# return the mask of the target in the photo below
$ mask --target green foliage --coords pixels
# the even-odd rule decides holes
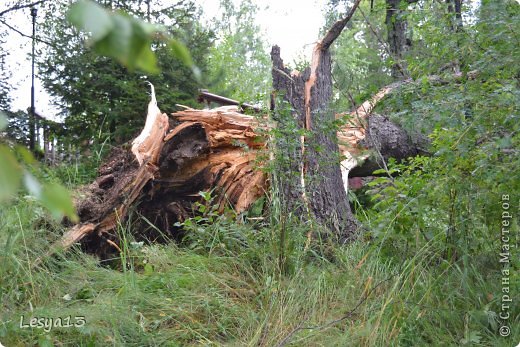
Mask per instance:
[[[137,68],[150,73],[158,73],[157,59],[151,48],[153,38],[160,34],[168,41],[174,56],[190,67],[194,65],[189,52],[183,44],[177,40],[168,38],[164,27],[148,23],[137,19],[122,12],[111,13],[96,3],[90,0],[80,0],[71,6],[67,16],[69,21],[79,29],[90,33],[90,44],[99,54],[116,58],[122,64],[132,70]]]
[[[10,151],[8,147],[2,145],[0,148],[0,160],[4,163],[1,171],[0,172],[0,200],[5,200],[10,197],[14,195],[17,190],[21,180],[20,171],[21,171],[18,163],[12,152]]]
[[[29,113],[22,111],[13,112],[7,111],[4,113],[7,119],[7,125],[5,129],[6,135],[7,138],[21,145],[29,146],[29,140],[28,136],[29,130]]]
[[[70,194],[67,189],[60,185],[55,183],[50,183],[44,185],[41,189],[38,195],[35,194],[36,197],[41,200],[42,204],[50,210],[55,218],[59,218],[62,216],[68,216],[73,222],[78,222],[79,220],[75,213],[75,210],[71,202]]]
[[[454,311],[426,310],[393,309],[397,324],[403,324],[399,343],[407,345],[422,345],[442,341],[428,338],[428,322],[438,321],[440,326],[454,315],[459,315],[459,329],[465,333],[454,342],[463,345],[508,345],[508,340],[498,335],[501,287],[501,271],[518,272],[520,265],[516,259],[504,266],[498,262],[499,253],[503,252],[504,196],[517,203],[520,186],[519,166],[520,132],[518,113],[520,106],[520,91],[518,79],[519,46],[511,43],[516,41],[519,28],[520,6],[505,2],[484,2],[473,15],[473,23],[466,23],[461,32],[454,32],[445,25],[447,17],[437,15],[445,10],[440,3],[430,3],[420,12],[410,17],[419,43],[415,48],[415,59],[408,59],[408,66],[416,80],[378,106],[377,112],[386,114],[409,130],[428,134],[432,142],[430,157],[416,157],[402,163],[388,162],[389,171],[397,176],[376,178],[370,185],[369,192],[373,205],[364,212],[364,221],[369,231],[366,237],[384,258],[399,262],[405,259],[417,259],[417,254],[423,254],[428,265],[423,269],[430,274],[438,273],[443,279],[429,287],[429,293],[419,286],[412,290],[424,292],[424,300],[430,300],[430,294],[450,303]],[[511,308],[511,325],[517,324],[520,308],[516,303]],[[509,233],[518,233],[518,218],[506,221]],[[510,291],[518,291],[518,277],[512,274]],[[411,320],[408,314],[427,315],[420,320]],[[454,73],[453,67],[460,67],[461,75]]]
[[[518,273],[520,263],[515,259],[505,266],[498,262],[499,253],[504,251],[501,231],[504,221],[502,200],[504,196],[518,204],[520,155],[519,127],[520,87],[518,81],[520,54],[518,43],[520,7],[513,1],[483,1],[481,6],[463,1],[463,27],[456,30],[449,25],[453,18],[445,2],[422,2],[406,11],[412,43],[411,50],[405,55],[408,69],[415,81],[405,86],[378,105],[375,112],[386,115],[412,133],[418,132],[431,138],[430,156],[412,158],[400,163],[391,160],[387,165],[392,177],[377,177],[370,183],[367,192],[370,202],[365,209],[358,209],[358,215],[367,229],[364,238],[378,257],[399,265],[399,276],[403,282],[394,288],[404,294],[387,292],[388,302],[377,322],[387,321],[377,327],[378,331],[389,336],[397,334],[396,339],[381,340],[375,345],[513,345],[518,337],[504,338],[498,334],[502,272]],[[367,22],[352,22],[352,30],[342,34],[336,46],[337,61],[334,76],[339,95],[357,103],[366,99],[372,88],[384,85],[389,65],[370,60],[371,54],[363,53],[363,61],[356,61],[356,52],[366,49],[376,39],[366,34]],[[384,38],[384,28],[381,16],[384,2],[375,2],[373,14],[362,8],[374,31]],[[511,326],[516,325],[520,316],[520,306],[514,303],[511,307]],[[518,219],[514,218],[507,222],[510,233],[518,233]],[[512,274],[510,291],[518,290],[518,276]],[[371,76],[367,69],[369,61],[372,69],[380,69],[382,76]],[[384,56],[384,49],[375,45],[374,53]],[[449,333],[447,324],[459,331]],[[387,175],[387,170],[379,170],[378,175]],[[506,235],[511,244],[516,243]]]
[[[386,8],[385,1],[375,1],[372,10],[370,7],[372,3],[363,1],[360,5],[347,27],[334,43],[332,48],[333,60],[333,72],[334,87],[337,92],[333,106],[338,111],[346,111],[370,97],[381,87],[390,83],[391,79],[389,75],[388,64],[381,58],[387,56],[384,46],[385,32],[384,20]],[[327,29],[336,21],[340,19],[349,8],[348,2],[331,0],[325,10],[325,24],[322,31]]]
[[[489,242],[490,234],[494,232],[494,225],[500,225],[500,197],[504,194],[515,195],[520,189],[517,169],[520,165],[517,155],[520,147],[517,111],[520,107],[520,94],[515,69],[506,70],[504,65],[520,60],[520,50],[508,44],[514,40],[520,9],[516,6],[516,13],[506,4],[495,4],[486,17],[481,15],[475,25],[464,27],[465,35],[473,38],[460,43],[460,50],[451,54],[454,60],[460,53],[477,47],[477,52],[486,43],[486,54],[465,55],[463,67],[467,70],[476,70],[477,77],[467,78],[454,78],[452,73],[442,77],[448,82],[440,84],[425,78],[419,83],[411,85],[380,106],[380,112],[389,115],[409,129],[431,134],[433,156],[429,158],[418,157],[401,164],[390,163],[390,169],[400,173],[399,177],[378,179],[373,182],[374,215],[371,223],[373,234],[389,246],[389,254],[413,255],[417,249],[434,240],[436,245],[445,251],[443,255],[480,254],[493,251],[499,244]],[[427,33],[443,30],[442,24],[432,19],[420,29]],[[431,45],[432,50],[446,50],[458,38],[453,36],[452,40],[443,39],[443,45]],[[422,61],[409,61],[411,71],[427,68]],[[431,63],[428,69],[437,69]],[[505,31],[503,26],[512,28]],[[490,23],[496,26],[491,30]],[[500,40],[495,36],[499,32]]]
[[[211,78],[210,87],[213,92],[245,102],[264,102],[270,89],[270,70],[271,66],[266,45],[259,26],[255,22],[255,16],[259,8],[250,0],[242,0],[237,7],[231,0],[221,0],[220,5],[222,16],[215,24],[215,30],[217,37],[216,43],[211,49],[208,63]]]
[[[69,10],[68,15],[68,20],[77,27],[91,34],[91,38],[94,44],[108,36],[112,32],[116,31],[114,28],[117,22],[116,18],[110,18],[110,14],[102,7],[94,2],[86,0],[87,1],[79,1],[73,4]],[[123,30],[124,35],[126,34]]]
[[[187,219],[181,223],[177,222],[174,226],[181,227],[184,233],[183,242],[191,249],[210,253],[224,254],[234,251],[244,246],[245,242],[244,235],[245,228],[238,228],[233,219],[226,215],[232,213],[228,210],[226,214],[219,213],[218,206],[213,205],[213,200],[209,192],[200,192],[199,194],[203,199],[203,203],[198,202],[193,205],[197,216]]]

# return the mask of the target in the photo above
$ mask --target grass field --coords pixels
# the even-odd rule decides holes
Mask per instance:
[[[477,258],[462,257],[455,263],[442,262],[427,244],[412,258],[399,262],[383,258],[374,247],[360,240],[345,246],[332,246],[327,249],[327,258],[321,257],[316,247],[306,247],[305,226],[288,225],[289,241],[285,250],[285,271],[280,273],[278,234],[277,227],[241,224],[221,219],[211,225],[201,225],[197,230],[202,236],[193,235],[186,244],[147,245],[133,241],[130,231],[123,224],[119,230],[126,235],[122,254],[107,264],[100,264],[97,259],[76,249],[48,258],[38,267],[33,264],[63,232],[62,227],[46,217],[44,210],[29,198],[20,197],[11,204],[0,209],[0,321],[0,342],[6,346],[154,346],[218,345],[241,346],[493,346],[515,346],[520,339],[518,304],[513,302],[509,322],[514,331],[508,339],[496,333],[499,326],[498,311],[502,286],[498,260],[488,255]],[[29,328],[31,318],[46,318],[39,327]],[[229,230],[240,232],[241,239],[233,239]],[[44,326],[52,319],[57,327]]]

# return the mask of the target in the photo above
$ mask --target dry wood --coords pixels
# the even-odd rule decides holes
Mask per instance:
[[[265,193],[266,183],[266,173],[258,169],[261,164],[258,153],[266,146],[264,139],[253,130],[260,126],[256,118],[239,113],[236,107],[223,107],[211,110],[188,109],[172,114],[173,129],[166,134],[163,114],[151,102],[147,122],[152,110],[153,123],[133,142],[132,153],[119,148],[99,170],[99,177],[88,189],[86,198],[79,203],[78,207],[81,223],[72,227],[52,249],[51,253],[60,248],[65,248],[84,240],[90,250],[101,255],[107,252],[107,247],[99,247],[101,238],[112,250],[120,248],[118,237],[114,231],[127,217],[130,207],[134,209],[173,237],[175,233],[174,223],[193,215],[193,203],[200,200],[199,192],[213,190],[215,197],[213,202],[221,213],[228,205],[238,213],[248,210],[252,203]],[[147,203],[138,204],[139,200]]]
[[[257,113],[262,111],[260,107],[256,106],[246,103],[242,103],[239,101],[208,92],[208,91],[203,89],[199,91],[199,96],[198,101],[201,103],[206,101],[209,105],[212,101],[221,105],[229,105],[238,106],[245,110],[251,110]]]
[[[132,141],[132,151],[136,157],[137,160],[140,166],[145,162],[153,164],[157,163],[158,156],[162,148],[164,136],[168,130],[168,119],[167,115],[161,112],[157,105],[154,87],[150,82],[151,90],[151,100],[148,106],[148,111],[145,125],[140,135]]]

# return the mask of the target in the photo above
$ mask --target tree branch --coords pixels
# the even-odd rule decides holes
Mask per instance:
[[[344,18],[336,22],[328,31],[321,41],[321,50],[327,50],[330,46],[336,39],[339,36],[346,25],[349,22],[360,3],[362,0],[356,0],[349,12]]]
[[[23,5],[19,4],[13,6],[7,9],[0,11],[0,17],[9,12],[10,12],[22,9],[27,8],[33,7],[44,3],[50,0],[38,0],[40,1],[35,1],[35,2]]]
[[[32,39],[32,36],[30,35],[25,34],[16,28],[12,26],[6,22],[4,20],[0,19],[0,24],[2,24],[8,27],[9,29],[14,31],[23,37],[25,37],[31,39]],[[35,37],[35,40],[55,48],[56,46],[50,42],[43,40],[39,38]]]
[[[388,43],[383,40],[379,34],[372,25],[369,20],[366,16],[362,9],[360,9],[360,12],[369,28],[376,38],[385,51],[394,61],[399,71],[404,78],[408,78],[410,77],[408,72],[407,71],[402,65],[397,58],[390,50],[388,46]]]

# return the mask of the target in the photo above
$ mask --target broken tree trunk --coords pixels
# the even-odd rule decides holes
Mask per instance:
[[[419,155],[428,155],[429,140],[421,134],[409,134],[400,126],[392,122],[386,117],[372,113],[378,102],[395,90],[406,84],[414,83],[410,78],[402,81],[396,82],[384,87],[370,99],[363,103],[353,111],[347,114],[339,114],[335,117],[342,120],[346,123],[338,130],[337,135],[340,152],[342,156],[341,169],[344,184],[348,184],[347,177],[363,177],[372,175],[375,170],[386,169],[386,163],[389,158],[402,159]]]
[[[120,242],[117,231],[119,225],[129,223],[128,213],[132,211],[145,218],[138,218],[132,229],[138,231],[136,238],[156,239],[164,236],[173,238],[181,232],[175,224],[195,215],[194,203],[202,201],[200,191],[212,191],[215,205],[222,212],[227,205],[239,213],[247,210],[251,204],[266,192],[268,183],[267,175],[261,168],[268,156],[265,150],[268,144],[265,129],[272,127],[257,118],[239,113],[237,107],[222,107],[210,110],[200,110],[188,109],[172,114],[171,119],[161,113],[153,100],[150,104],[148,117],[154,120],[130,146],[117,147],[98,170],[98,178],[83,192],[85,196],[77,205],[81,222],[69,230],[50,252],[54,251],[57,247],[66,248],[79,241],[87,251],[104,256],[120,250]],[[377,132],[383,140],[388,137],[387,126],[378,127],[379,122],[369,123],[370,113],[377,102],[405,81],[386,87],[350,114],[349,119],[337,134],[340,144],[341,154],[348,158],[348,163],[350,170],[367,158],[365,144],[371,132]],[[389,141],[390,145],[379,148],[383,156],[396,155],[401,160],[407,153],[394,150],[408,145],[404,142]],[[303,188],[299,169],[305,166],[298,164],[296,173],[284,188],[293,186]],[[279,142],[288,137],[278,136],[276,146],[288,153],[291,148],[282,146],[290,142]],[[300,137],[290,153],[301,156]],[[327,187],[344,193],[341,181]],[[301,201],[301,196],[289,190],[284,192],[295,197],[295,201]],[[276,130],[290,132],[284,125],[279,123],[280,128]],[[276,115],[281,116],[280,108]],[[311,194],[310,199],[316,198]]]
[[[271,50],[273,86],[276,94],[281,96],[290,110],[286,110],[283,102],[279,102],[274,112],[282,138],[276,143],[280,158],[291,158],[291,163],[278,169],[279,185],[282,196],[282,204],[287,211],[294,211],[302,219],[314,218],[321,224],[331,230],[337,239],[344,241],[353,236],[358,227],[349,205],[345,190],[337,188],[343,184],[339,161],[339,151],[333,124],[334,114],[329,108],[332,94],[331,54],[329,48],[351,18],[361,1],[357,0],[346,17],[335,23],[314,48],[310,67],[301,72],[290,72],[284,65],[280,55],[280,49],[276,46]],[[304,133],[297,137],[294,127],[306,129]],[[289,117],[282,117],[289,113]]]
[[[227,205],[231,207],[239,214],[265,193],[266,179],[265,173],[258,169],[261,164],[258,153],[265,147],[265,142],[253,129],[258,127],[258,121],[253,117],[238,113],[236,107],[223,107],[209,111],[188,109],[173,114],[169,126],[172,130],[168,132],[168,116],[161,113],[152,100],[149,107],[147,123],[141,135],[133,142],[132,151],[117,147],[107,161],[99,169],[99,176],[84,193],[86,197],[77,205],[81,223],[71,228],[54,248],[67,248],[80,241],[87,250],[102,256],[120,249],[117,227],[126,221],[130,209],[145,217],[147,222],[153,224],[153,229],[143,223],[141,227],[142,233],[136,237],[156,239],[159,233],[146,231],[159,230],[167,237],[174,237],[177,230],[173,225],[193,215],[193,204],[202,199],[198,192],[214,190],[214,202],[221,213]],[[149,127],[148,119],[154,120]]]

